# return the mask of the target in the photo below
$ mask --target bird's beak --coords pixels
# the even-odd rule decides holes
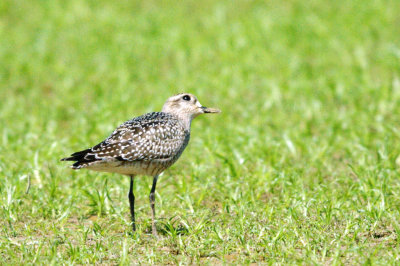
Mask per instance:
[[[204,114],[205,113],[219,113],[222,111],[216,108],[211,108],[203,106],[201,108]]]

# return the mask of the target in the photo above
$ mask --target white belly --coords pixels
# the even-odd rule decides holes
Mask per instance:
[[[96,171],[103,172],[108,172],[121,174],[126,175],[148,175],[153,176],[159,174],[169,167],[169,166],[173,164],[168,161],[151,161],[153,162],[145,161],[136,161],[132,162],[126,161],[97,161],[84,168]]]

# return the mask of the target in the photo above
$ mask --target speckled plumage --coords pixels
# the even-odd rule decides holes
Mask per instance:
[[[86,168],[97,171],[112,172],[128,175],[154,175],[159,174],[174,163],[178,159],[189,142],[190,134],[190,129],[185,128],[183,124],[178,117],[172,114],[161,112],[153,112],[135,118],[126,122],[121,125],[106,139],[92,148],[75,153],[64,160],[76,160],[72,167],[74,169]]]
[[[195,96],[191,94],[183,93],[170,97],[165,103],[161,112],[153,112],[135,118],[124,123],[114,130],[110,136],[100,143],[91,148],[74,153],[69,157],[62,159],[62,161],[74,161],[72,168],[77,169],[84,168],[97,171],[118,173],[130,176],[130,188],[128,196],[129,199],[133,231],[136,231],[134,206],[135,198],[133,192],[133,184],[135,175],[149,175],[153,176],[153,183],[149,197],[152,210],[152,228],[153,234],[157,234],[155,223],[155,192],[158,176],[166,169],[176,162],[188,144],[190,137],[190,133],[191,121],[200,114],[209,113],[220,113],[218,109],[205,107],[200,104]]]

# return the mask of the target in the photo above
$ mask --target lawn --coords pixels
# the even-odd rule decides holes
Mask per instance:
[[[0,8],[0,264],[178,264],[269,263],[294,264],[400,264],[400,0],[276,1],[90,1],[2,0]],[[148,177],[136,177],[135,189],[138,232],[131,233],[128,196],[129,178],[120,175],[69,169],[60,159],[76,151],[95,145],[109,135],[122,122],[147,112],[160,110],[166,98],[180,92],[192,92],[203,105],[221,108],[222,114],[202,116],[193,120],[191,141],[179,161],[159,178],[156,194],[157,228],[161,235],[155,239],[151,234],[151,214],[148,200],[152,179]]]

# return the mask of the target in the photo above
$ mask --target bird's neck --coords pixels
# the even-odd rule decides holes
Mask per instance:
[[[191,117],[183,117],[179,119],[181,120],[185,130],[189,132],[190,132],[191,127],[191,123],[192,119]]]
[[[191,122],[193,119],[193,117],[189,115],[185,114],[169,113],[176,117],[178,118],[178,119],[181,123],[185,130],[186,131],[190,132],[191,126]]]

